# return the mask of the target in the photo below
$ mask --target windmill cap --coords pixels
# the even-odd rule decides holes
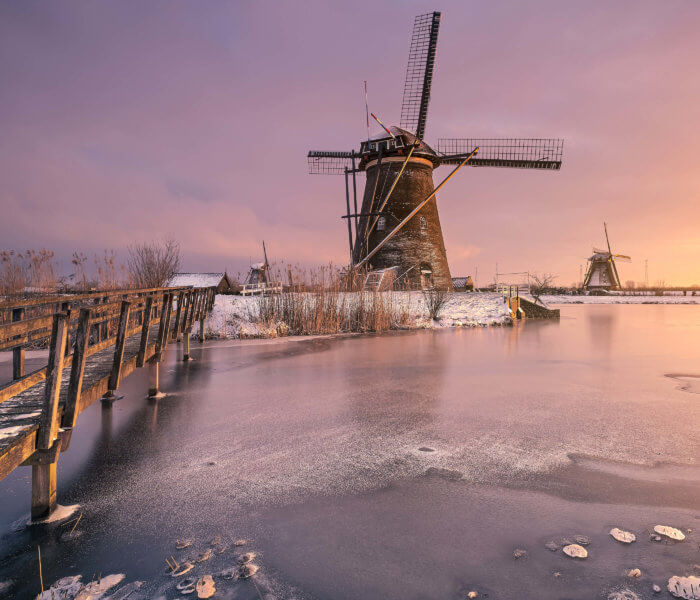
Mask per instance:
[[[404,156],[414,144],[419,144],[415,149],[412,157],[428,159],[435,167],[439,165],[439,158],[436,152],[426,143],[418,138],[412,133],[398,126],[391,126],[387,129],[391,131],[394,138],[385,132],[381,132],[362,142],[361,146],[361,150],[363,157],[360,164],[360,168],[364,168],[369,163],[374,163],[378,155],[379,145],[382,146],[384,156],[395,155]]]

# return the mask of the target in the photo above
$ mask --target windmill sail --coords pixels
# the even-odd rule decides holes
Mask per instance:
[[[336,174],[340,175],[344,174],[345,170],[352,167],[352,159],[358,155],[353,152],[343,151],[309,151],[307,156],[309,171],[310,174]]]
[[[435,62],[438,35],[441,16],[440,11],[417,16],[415,19],[409,54],[402,104],[400,124],[402,128],[414,133],[417,138],[423,139],[425,132],[427,114]]]
[[[479,167],[495,167],[560,170],[562,162],[563,139],[557,138],[455,138],[443,139],[438,140],[438,153],[443,154],[441,160],[442,164],[458,164],[475,146],[480,148],[478,157],[471,160],[468,166]]]

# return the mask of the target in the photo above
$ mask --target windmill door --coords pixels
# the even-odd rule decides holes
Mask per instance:
[[[433,280],[433,273],[431,267],[428,265],[421,265],[420,269],[421,277],[421,288],[425,290],[432,289],[434,285]]]

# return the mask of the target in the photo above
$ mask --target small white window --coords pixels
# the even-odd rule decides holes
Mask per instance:
[[[384,231],[386,227],[386,220],[384,216],[380,216],[378,219],[377,224],[377,230],[380,231]]]
[[[421,230],[427,230],[427,219],[424,217],[426,216],[420,216],[420,226]]]

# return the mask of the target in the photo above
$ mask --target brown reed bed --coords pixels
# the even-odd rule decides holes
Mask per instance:
[[[283,293],[258,296],[249,311],[250,320],[278,330],[281,334],[294,335],[312,335],[357,332],[376,332],[406,328],[409,320],[408,307],[403,303],[399,303],[392,292],[360,291],[342,270],[329,265],[312,271],[295,270],[293,279],[288,269],[290,284]]]

